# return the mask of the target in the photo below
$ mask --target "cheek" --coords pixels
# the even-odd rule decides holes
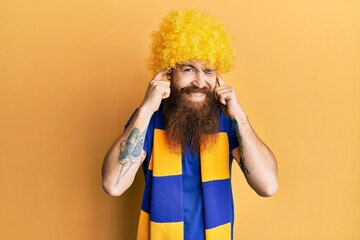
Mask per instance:
[[[171,81],[171,87],[175,88],[180,89],[184,87],[187,87],[191,85],[191,80],[186,78],[187,77],[178,78],[174,76],[174,77]]]
[[[211,89],[214,89],[216,87],[217,81],[217,77],[212,77],[208,79],[208,83]]]

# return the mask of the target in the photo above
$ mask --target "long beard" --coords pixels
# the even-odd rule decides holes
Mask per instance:
[[[171,93],[169,98],[163,101],[163,115],[167,141],[169,148],[175,152],[180,152],[180,146],[181,148],[181,152],[184,153],[187,145],[194,153],[200,152],[200,148],[205,149],[216,143],[215,133],[219,132],[219,113],[218,104],[213,93],[210,89],[206,88],[201,89],[194,87],[187,87],[179,90],[175,89],[171,89]],[[184,95],[192,92],[197,93],[201,92],[206,94],[205,100],[201,102],[193,102],[187,99]]]

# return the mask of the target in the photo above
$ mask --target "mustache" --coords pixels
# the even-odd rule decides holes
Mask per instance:
[[[194,86],[190,86],[188,87],[184,87],[180,89],[179,90],[180,93],[188,93],[186,94],[195,93],[200,93],[209,94],[213,91],[208,87],[199,88]]]

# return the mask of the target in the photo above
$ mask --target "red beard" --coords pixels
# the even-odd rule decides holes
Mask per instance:
[[[163,101],[163,115],[168,145],[172,151],[179,152],[181,146],[182,153],[184,153],[187,145],[194,153],[198,153],[200,148],[205,149],[216,143],[216,139],[213,134],[217,133],[219,130],[219,110],[217,101],[216,101],[214,93],[208,88],[204,88],[200,89],[195,87],[187,87],[179,90],[175,89],[171,89],[171,93],[169,98]],[[188,93],[205,93],[206,97],[204,101],[198,102],[193,102],[187,99],[184,95]]]

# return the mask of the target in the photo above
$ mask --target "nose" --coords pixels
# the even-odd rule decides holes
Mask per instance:
[[[200,71],[198,73],[197,71],[196,78],[192,81],[192,85],[197,86],[195,87],[201,88],[206,87],[208,84],[206,80],[206,77],[204,73]]]

